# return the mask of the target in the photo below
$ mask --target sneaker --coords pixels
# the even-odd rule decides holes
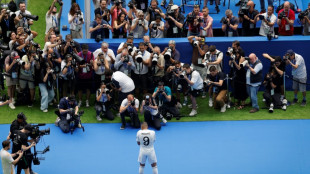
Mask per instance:
[[[271,103],[269,109],[269,113],[273,113],[274,105],[275,104]]]
[[[59,125],[60,119],[61,118],[57,117],[55,122],[55,126],[58,127]]]
[[[124,130],[125,129],[125,125],[122,124],[120,128],[122,130]]]
[[[209,107],[213,107],[213,101],[210,97],[209,102]]]
[[[97,121],[102,121],[102,118],[100,116],[96,116]]]
[[[249,113],[254,113],[260,111],[256,108],[252,108],[254,109],[251,109]]]
[[[86,100],[86,107],[89,107],[89,102],[90,101]]]
[[[165,125],[167,122],[168,121],[164,118],[162,118],[162,121]]]
[[[16,109],[16,108],[13,103],[13,102],[9,104],[9,107],[12,109]]]
[[[206,98],[206,93],[204,92],[203,91],[202,98]]]
[[[294,99],[291,103],[291,105],[295,105],[298,101],[298,99]]]
[[[179,110],[180,109],[182,108],[182,104],[178,102],[176,106]]]
[[[80,128],[82,128],[82,126],[80,122],[77,127]]]
[[[193,109],[189,115],[190,116],[195,116],[197,113],[197,111]]]
[[[43,112],[46,113],[49,111],[46,109],[44,109]]]
[[[13,105],[17,104],[16,103],[16,101],[13,97],[12,100]]]
[[[31,107],[33,107],[33,103],[31,101],[28,105],[29,109]]]
[[[81,107],[82,103],[81,99],[78,103],[78,107]]]
[[[167,120],[171,120],[172,118],[171,114],[168,112],[167,111],[166,116]]]
[[[301,105],[299,106],[304,106],[302,107],[306,106],[306,100],[302,100]]]
[[[192,104],[189,104],[188,107],[189,108],[191,109],[192,108]],[[198,108],[198,104],[196,104],[196,108]]]
[[[221,108],[220,112],[225,113],[223,112],[227,112],[226,111],[227,104],[224,104]]]
[[[189,101],[185,100],[184,99],[183,106],[186,106],[188,102]]]

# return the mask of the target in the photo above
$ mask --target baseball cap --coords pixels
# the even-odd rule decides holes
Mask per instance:
[[[69,96],[68,99],[69,102],[75,102],[76,101],[75,96]]]
[[[20,58],[20,57],[16,51],[12,51],[14,52],[11,52],[10,57],[11,55],[11,58],[15,59]]]
[[[23,112],[22,112],[18,114],[17,117],[19,119],[26,120],[27,119]]]
[[[173,5],[172,7],[171,5],[171,10],[175,10],[179,8],[179,6],[177,5]]]
[[[292,55],[295,54],[293,50],[292,49],[288,49],[290,50],[287,50],[286,54]]]

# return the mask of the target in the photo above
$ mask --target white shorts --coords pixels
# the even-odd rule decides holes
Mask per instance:
[[[157,163],[157,159],[156,157],[155,150],[149,151],[141,151],[141,149],[139,154],[138,161],[138,162],[142,164],[145,164],[147,157],[148,159],[148,160],[150,164]]]

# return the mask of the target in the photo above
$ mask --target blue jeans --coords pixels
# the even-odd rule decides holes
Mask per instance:
[[[187,37],[192,36],[199,36],[199,33],[195,33],[190,31],[191,30],[188,30]]]
[[[41,94],[41,105],[40,109],[43,110],[48,109],[48,104],[54,99],[55,93],[53,89],[48,90],[46,87],[47,86],[43,83],[39,83],[39,86]]]
[[[250,97],[253,109],[254,108],[259,109],[257,95],[258,91],[260,86],[256,86],[256,87],[248,85],[247,86],[247,92]]]
[[[265,0],[260,0],[261,10],[265,10]],[[268,6],[273,5],[273,0],[267,0],[268,2]],[[275,8],[274,10],[276,10]]]

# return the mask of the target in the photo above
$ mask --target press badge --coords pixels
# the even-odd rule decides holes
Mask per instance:
[[[202,64],[202,58],[198,58],[198,63],[199,65]]]
[[[228,37],[233,37],[233,32],[232,31],[228,31]]]
[[[250,23],[250,29],[253,29],[254,28],[254,24],[252,23]]]
[[[7,31],[6,34],[9,39],[10,37],[10,35],[11,31]]]
[[[105,75],[101,75],[101,81],[104,81],[105,79]]]
[[[127,76],[128,74],[128,70],[126,69],[125,68],[124,72]]]
[[[139,36],[139,35],[136,31],[134,34],[134,38],[138,38]]]
[[[173,34],[177,34],[178,32],[178,28],[177,27],[173,27]]]
[[[141,10],[145,9],[145,3],[142,3],[140,4]]]
[[[87,73],[87,70],[85,66],[82,70],[83,73]]]
[[[289,24],[287,24],[286,23],[285,28],[286,31],[290,30],[290,28]]]
[[[16,72],[12,72],[12,78],[15,79],[17,78],[17,73]]]
[[[274,94],[274,89],[272,89],[271,92],[271,96],[275,95]]]

